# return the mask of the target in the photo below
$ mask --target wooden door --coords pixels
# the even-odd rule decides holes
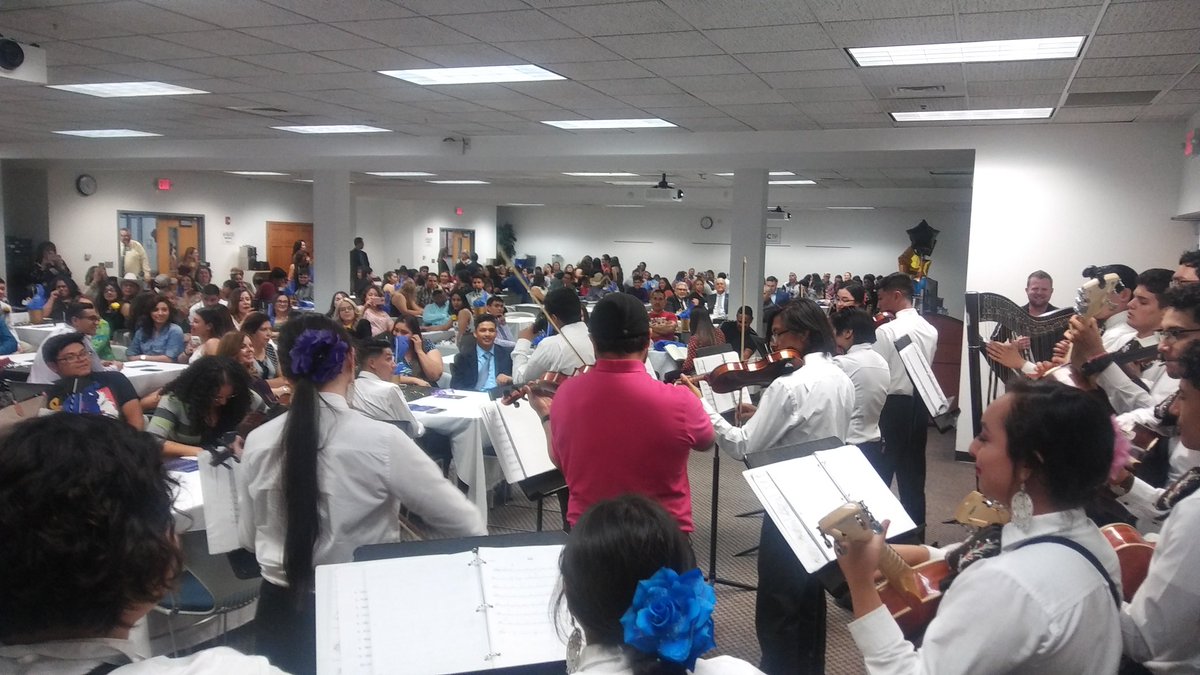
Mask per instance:
[[[296,241],[301,240],[306,242],[308,251],[315,257],[315,252],[313,242],[313,223],[308,223],[267,221],[267,247],[265,259],[270,268],[278,267],[286,271],[292,266],[293,248]],[[263,252],[259,252],[259,261],[264,259]]]
[[[451,260],[450,266],[452,267],[459,259],[460,252],[474,253],[474,240],[475,234],[474,230],[450,229],[441,229],[442,243],[443,247],[448,249]]]
[[[156,258],[152,265],[156,273],[173,273],[177,268],[179,258],[190,248],[194,247],[199,249],[200,233],[200,224],[198,219],[192,218],[168,217],[158,217],[156,223],[155,231],[156,253]]]

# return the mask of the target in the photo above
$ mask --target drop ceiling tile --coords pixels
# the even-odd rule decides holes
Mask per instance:
[[[706,35],[726,51],[733,54],[822,49],[831,48],[835,46],[819,23],[749,28],[721,29],[706,31]]]
[[[1172,74],[1181,75],[1189,71],[1200,62],[1200,55],[1193,54],[1174,55],[1139,57],[1107,58],[1084,58],[1076,77],[1117,77]]]
[[[836,117],[817,121],[821,129],[858,129],[891,128],[895,126],[889,117],[882,115],[880,116],[858,116]]]
[[[472,43],[474,38],[424,17],[365,21],[355,21],[331,24],[350,32],[389,46],[401,48],[419,46],[442,45],[458,45]]]
[[[223,56],[237,56],[253,54],[278,53],[290,51],[289,47],[250,36],[242,32],[233,30],[213,30],[207,31],[165,34],[161,36],[164,40]]]
[[[209,52],[180,45],[164,40],[148,36],[135,36],[113,37],[79,41],[80,45],[122,54],[132,57],[148,60],[158,60],[188,58],[197,58],[211,56]]]
[[[531,63],[538,64],[546,64],[611,60],[617,59],[621,56],[605,48],[594,41],[586,38],[533,41],[502,42],[495,45],[504,51]]]
[[[395,49],[382,47],[373,49],[327,51],[315,53],[316,55],[361,70],[383,70],[416,69],[436,67],[437,64]]]
[[[848,115],[877,114],[883,111],[878,102],[871,100],[854,100],[852,101],[815,101],[807,103],[803,102],[798,103],[797,107],[806,114],[811,116]]]
[[[840,47],[904,45],[952,42],[960,40],[955,25],[954,17],[945,15],[914,18],[903,18],[880,20],[848,21],[825,24],[830,38]],[[827,47],[832,45],[804,46],[806,49]],[[796,49],[798,45],[791,45],[786,49]]]
[[[754,130],[745,124],[732,118],[721,116],[723,117],[693,118],[674,118],[669,120],[681,128],[696,132],[737,131],[749,131]]]
[[[576,6],[580,5],[609,4],[625,2],[629,0],[524,0],[529,5],[536,8],[554,8]]]
[[[1052,119],[1055,123],[1081,123],[1130,122],[1134,121],[1142,110],[1142,106],[1118,106],[1116,107],[1099,107],[1065,108],[1056,111]]]
[[[1110,5],[1097,31],[1098,34],[1169,31],[1175,30],[1200,28],[1200,3],[1193,0],[1163,0]]]
[[[683,31],[692,28],[688,23],[660,2],[630,2],[621,4],[594,5],[544,10],[546,14],[586,36],[610,36]]]
[[[905,2],[880,2],[876,0],[823,0],[813,4],[813,10],[820,21],[831,22],[910,17],[922,17],[953,14],[954,9],[951,0],[909,0]]]
[[[240,57],[240,59],[258,65],[287,73],[334,73],[351,71],[355,69],[343,64],[306,53],[298,52],[280,54],[250,55]]]
[[[635,35],[600,37],[595,40],[610,50],[630,59],[664,58],[721,54],[723,50],[699,32],[693,31],[671,33],[661,33],[653,35]]]
[[[499,11],[525,9],[530,6],[520,0],[394,0],[399,4],[419,14],[429,16],[472,13],[488,11]]]
[[[434,100],[444,100],[450,97],[422,86],[404,83],[396,80],[384,81],[379,86],[364,90],[373,95],[386,100],[408,103],[412,102]]]
[[[848,69],[795,72],[775,73],[765,73],[760,76],[771,86],[776,89],[805,89],[835,87],[852,87],[861,86],[862,82],[859,78],[857,71]]]
[[[1193,73],[1181,79],[1175,86],[1176,89],[1200,89],[1200,73]]]
[[[263,91],[260,88],[251,86],[231,79],[213,78],[207,79],[189,80],[187,86],[216,94],[228,94]]]
[[[644,108],[685,107],[703,105],[702,101],[688,94],[656,94],[652,95],[632,95],[618,96],[619,99],[635,107]]]
[[[311,22],[307,17],[281,9],[260,0],[142,0],[156,6],[225,28],[237,28],[253,26],[263,26],[297,24]]]
[[[539,109],[512,111],[513,115],[528,120],[538,122],[546,120],[572,120],[585,119],[585,117],[575,112],[555,107],[547,107],[543,102],[543,108]]]
[[[467,101],[450,99],[452,100],[429,101],[414,103],[414,107],[416,107],[435,112],[457,113],[468,112],[487,112],[490,110],[482,105]]]
[[[246,28],[241,32],[302,51],[318,51],[348,49],[368,49],[382,46],[373,41],[326,24],[309,23],[299,25],[252,28]]]
[[[714,75],[746,73],[748,69],[736,59],[727,55],[712,55],[708,56],[683,57],[656,59],[642,59],[638,61],[640,65],[661,76],[668,77],[703,75]]]
[[[970,63],[962,65],[965,78],[968,82],[991,80],[1025,80],[1048,79],[1064,79],[1069,77],[1074,67],[1074,61],[1070,60],[1040,61],[993,63]]]
[[[138,81],[157,81],[178,83],[182,84],[184,81],[207,78],[207,75],[158,63],[143,61],[138,62],[97,65],[98,68]]]
[[[982,106],[968,105],[966,98],[956,97],[947,97],[943,98],[893,99],[880,101],[881,108],[887,112],[945,111],[950,110],[960,110],[970,108],[982,108]]]
[[[793,0],[738,0],[737,11],[730,11],[731,7],[727,0],[663,0],[673,11],[698,29],[732,28],[807,23],[816,21],[816,18],[804,3]]]
[[[487,44],[477,42],[469,44],[434,46],[417,46],[404,48],[406,52],[435,64],[446,67],[456,67],[498,65],[513,65],[519,63],[519,60],[507,53]],[[548,70],[555,70],[552,66]]]
[[[278,73],[272,69],[265,68],[243,61],[231,58],[221,57],[170,60],[163,62],[169,65],[219,78],[233,78],[263,76],[270,76]]]
[[[974,81],[967,84],[967,93],[973,97],[980,96],[1035,95],[1042,94],[1059,94],[1066,86],[1067,82],[1066,78],[1058,79],[995,81]]]
[[[412,16],[413,12],[390,2],[382,2],[378,0],[338,0],[334,3],[327,0],[266,0],[271,4],[321,22],[399,18]]]
[[[644,109],[656,116],[672,121],[676,118],[690,118],[723,117],[728,115],[715,107],[702,105],[700,106],[670,107],[648,107]]]
[[[573,30],[536,10],[497,12],[452,15],[440,17],[439,22],[478,39],[490,42],[577,38],[578,34]]]
[[[60,11],[88,22],[100,22],[128,29],[132,33],[157,35],[167,32],[198,31],[216,28],[214,25],[171,11],[133,0],[120,0],[115,2],[110,2],[64,6]]]
[[[671,78],[672,82],[689,93],[710,92],[762,91],[771,89],[764,81],[754,74],[733,74],[729,75],[696,76]]]
[[[1004,109],[1057,107],[1060,96],[1058,92],[1049,94],[1014,96],[987,96],[971,97],[969,106],[974,109]]]
[[[118,24],[84,19],[56,9],[25,9],[0,12],[0,26],[4,26],[6,34],[16,34],[26,39],[32,39],[32,36],[41,36],[53,40],[69,40],[90,39],[131,34],[135,31]]]
[[[768,89],[753,91],[719,91],[695,92],[696,97],[712,105],[723,105],[757,103],[783,103],[787,101],[778,90]]]
[[[1200,111],[1200,104],[1155,104],[1144,109],[1138,118],[1139,121],[1172,120],[1186,120],[1196,113]]]
[[[1092,6],[1098,7],[1104,0],[956,0],[956,8],[960,14],[1008,11],[1024,11],[1063,7]]]
[[[601,80],[584,81],[583,84],[609,95],[616,96],[631,94],[669,94],[682,92],[679,88],[665,79],[657,78],[641,78],[637,79]]]
[[[760,116],[737,118],[742,122],[756,130],[811,130],[821,128],[815,121],[801,114],[774,117],[770,116]],[[788,186],[781,186],[786,190]]]
[[[852,63],[845,51],[836,49],[816,50],[743,54],[738,56],[739,61],[755,73],[834,69],[852,67]]]
[[[287,92],[295,92],[342,88],[359,88],[368,89],[381,86],[380,80],[389,79],[384,76],[373,73],[349,72],[330,74],[287,74],[277,73],[273,76],[237,78],[241,81],[251,85]]]
[[[1182,89],[1180,90],[1174,90],[1166,93],[1158,102],[1164,104],[1187,104],[1200,103],[1200,90],[1192,89]]]
[[[631,61],[625,60],[579,63],[565,63],[555,64],[553,71],[572,80],[618,79],[637,78],[652,78],[654,74]]]
[[[618,107],[606,107],[602,108],[588,107],[576,108],[575,111],[587,118],[596,119],[624,119],[639,118],[647,116],[647,112],[641,109],[628,106],[622,106]]]
[[[1127,33],[1094,36],[1089,42],[1086,55],[1088,58],[1147,56],[1177,54],[1194,54],[1200,42],[1200,30],[1173,30],[1150,33]]]
[[[800,114],[799,107],[789,103],[781,103],[777,104],[736,104],[719,106],[720,110],[732,117],[741,119],[747,117],[781,117]]]
[[[795,88],[775,89],[786,101],[797,102],[844,101],[874,100],[873,94],[860,84],[855,86]]]
[[[960,39],[964,41],[1013,39],[1081,35],[1088,35],[1096,21],[1097,7],[1066,7],[1064,8],[1014,12],[999,12],[962,15],[958,18]]]
[[[1145,91],[1165,89],[1173,84],[1177,78],[1173,76],[1143,76],[1141,77],[1112,77],[1090,78],[1076,78],[1072,81],[1070,91],[1074,93],[1082,92],[1087,93],[1119,91]]]
[[[57,66],[48,68],[48,84],[57,84],[112,82],[122,81],[110,72],[83,66]],[[66,96],[72,97],[78,104],[82,99],[76,98],[82,95],[69,92],[58,92]]]
[[[901,66],[874,68],[863,68],[852,70],[858,75],[866,86],[919,86],[941,84],[948,85],[962,81],[963,75],[962,64],[940,64],[938,65]]]
[[[129,56],[91,47],[86,47],[74,42],[62,41],[40,43],[46,52],[47,64],[51,66],[79,65],[90,66],[119,63],[128,63],[138,60]],[[0,34],[13,35],[6,30],[0,27]]]

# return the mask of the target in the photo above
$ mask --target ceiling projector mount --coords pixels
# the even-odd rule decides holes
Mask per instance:
[[[786,211],[781,206],[777,206],[773,209],[767,209],[766,213],[767,215],[767,220],[791,220],[791,213]]]
[[[662,173],[660,182],[656,186],[645,189],[645,198],[647,201],[670,202],[681,202],[685,196],[683,190],[675,188],[667,182],[666,174]]]

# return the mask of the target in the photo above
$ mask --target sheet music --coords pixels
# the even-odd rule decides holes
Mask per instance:
[[[553,614],[560,574],[558,563],[562,549],[561,545],[544,546],[481,549],[480,555],[488,562],[482,567],[484,595],[489,605],[488,619],[491,624],[493,662],[494,668],[562,660],[566,648]]]
[[[925,405],[928,412],[931,416],[937,416],[946,413],[949,408],[949,404],[939,384],[933,374],[930,365],[925,356],[909,336],[905,335],[897,339],[895,343],[898,353],[914,385],[914,389]]]
[[[745,471],[744,475],[759,500],[808,572],[813,573],[836,559],[836,553],[818,533],[817,524],[822,518],[848,501],[863,501],[878,520],[891,519],[890,535],[900,534],[916,528],[897,499],[885,485],[855,445],[838,448]]]
[[[556,469],[550,459],[544,431],[540,418],[534,409],[526,402],[506,406],[496,401],[483,406],[481,410],[485,428],[495,449],[506,481],[511,484]]]
[[[209,553],[214,555],[228,552],[240,548],[239,537],[239,519],[238,496],[235,471],[240,470],[241,464],[231,459],[225,465],[211,466],[211,452],[206,450],[201,452],[197,460],[197,471],[203,504],[202,508]]]
[[[749,388],[742,388],[739,396],[739,392],[733,392],[718,394],[714,392],[708,382],[703,380],[698,384],[704,398],[719,414],[734,410],[739,400],[749,403],[751,399]],[[719,366],[728,363],[736,363],[740,361],[736,352],[730,351],[695,358],[693,362],[697,375],[707,374]]]

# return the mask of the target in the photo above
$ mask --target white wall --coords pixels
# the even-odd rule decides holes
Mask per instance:
[[[228,268],[236,265],[238,246],[251,245],[258,247],[260,259],[266,256],[266,221],[312,222],[312,191],[309,185],[249,179],[215,173],[90,171],[99,184],[96,193],[89,197],[79,195],[74,186],[76,176],[83,171],[74,167],[54,166],[48,172],[50,236],[70,267],[79,274],[99,261],[114,261],[118,250],[117,211],[131,211],[201,215],[205,217],[204,259],[212,264],[215,278],[225,279]],[[157,191],[155,179],[159,177],[171,178],[173,185],[171,191]],[[233,232],[232,240],[226,243],[223,232]],[[92,255],[91,261],[85,261],[84,255]]]
[[[435,269],[442,228],[475,230],[475,244],[481,263],[495,256],[496,240],[497,210],[495,206],[455,202],[405,200],[374,196],[357,196],[356,201],[356,236],[364,237],[364,249],[368,254],[376,273],[406,265],[411,267],[425,264]],[[463,208],[463,215],[457,215],[455,208]]]
[[[1193,156],[1184,158],[1181,179],[1179,205],[1177,211],[1178,215],[1200,213],[1200,133],[1193,140]],[[1200,125],[1200,113],[1196,113],[1190,120],[1185,132],[1180,134],[1181,141],[1187,130],[1196,130]]]

